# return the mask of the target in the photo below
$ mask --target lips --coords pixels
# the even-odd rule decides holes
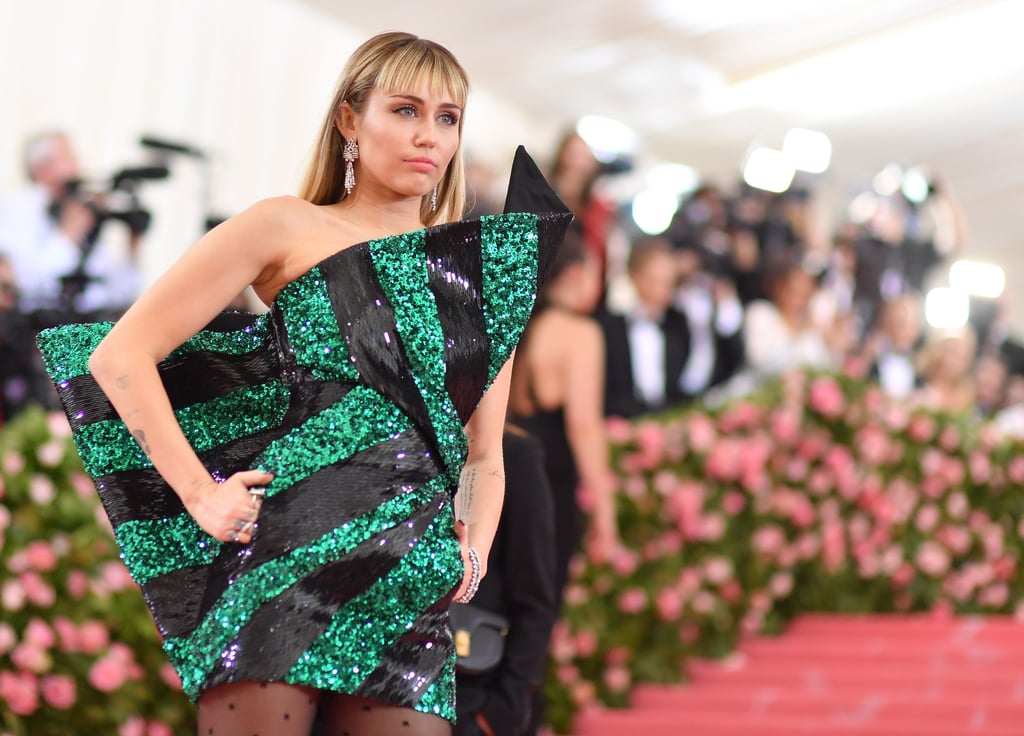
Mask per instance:
[[[406,159],[405,162],[418,169],[424,171],[429,171],[435,169],[436,165],[431,159],[422,157],[416,157],[414,158]]]

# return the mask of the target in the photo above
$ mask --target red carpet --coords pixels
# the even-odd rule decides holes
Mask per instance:
[[[1024,625],[1010,618],[954,618],[906,616],[864,616],[815,615],[799,617],[781,637],[751,639],[726,662],[695,662],[690,668],[691,682],[681,686],[642,686],[636,690],[631,709],[586,712],[576,720],[577,736],[850,736],[854,734],[868,736],[1024,736]]]

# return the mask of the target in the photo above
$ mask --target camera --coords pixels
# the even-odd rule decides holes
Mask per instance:
[[[51,204],[49,215],[58,221],[68,201],[75,200],[84,204],[91,210],[96,218],[96,224],[82,245],[88,248],[95,240],[102,226],[110,220],[119,221],[126,225],[133,236],[140,236],[147,231],[151,221],[151,213],[141,205],[136,190],[140,182],[147,180],[164,179],[170,174],[167,166],[146,166],[121,169],[108,179],[102,180],[73,179],[66,182],[64,195]]]

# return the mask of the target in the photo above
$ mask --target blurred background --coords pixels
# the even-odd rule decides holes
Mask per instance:
[[[1024,10],[1018,2],[975,0],[839,0],[825,4],[808,0],[691,2],[670,0],[481,3],[468,1],[347,3],[324,0],[185,0],[171,4],[105,0],[86,4],[63,0],[42,4],[3,0],[0,33],[0,93],[5,101],[0,123],[0,193],[23,185],[23,141],[40,130],[60,129],[71,135],[84,172],[97,177],[148,161],[152,152],[139,146],[141,136],[155,136],[196,148],[207,157],[173,156],[168,179],[144,184],[144,203],[154,216],[139,253],[144,280],[150,280],[201,233],[207,216],[235,213],[260,197],[295,190],[333,82],[355,44],[378,30],[405,29],[447,44],[464,64],[476,86],[466,130],[472,155],[496,169],[507,166],[514,143],[524,142],[540,160],[552,154],[561,134],[584,115],[604,116],[625,127],[594,132],[610,156],[627,159],[631,170],[607,184],[616,202],[625,205],[642,192],[649,229],[656,229],[680,193],[706,182],[732,191],[756,149],[781,150],[793,127],[827,135],[831,153],[813,164],[821,173],[798,173],[793,185],[813,192],[817,245],[825,245],[840,221],[872,218],[875,203],[904,183],[922,200],[931,181],[954,193],[967,225],[962,257],[1000,265],[1008,283],[1019,283],[1024,263],[1011,257],[1021,240],[1017,206],[1024,189],[1024,169],[1018,164],[1024,144],[1024,104],[1013,91],[1024,65],[1018,34]],[[1011,289],[1002,297],[1014,325],[1024,325],[1024,296]],[[667,162],[685,167],[667,171],[656,167]],[[935,273],[932,280],[945,286],[946,274]]]

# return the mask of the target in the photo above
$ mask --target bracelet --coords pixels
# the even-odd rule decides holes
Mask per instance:
[[[471,572],[470,581],[466,591],[456,602],[462,604],[469,603],[478,591],[482,576],[482,567],[478,553],[472,546],[467,549],[471,565]]]

